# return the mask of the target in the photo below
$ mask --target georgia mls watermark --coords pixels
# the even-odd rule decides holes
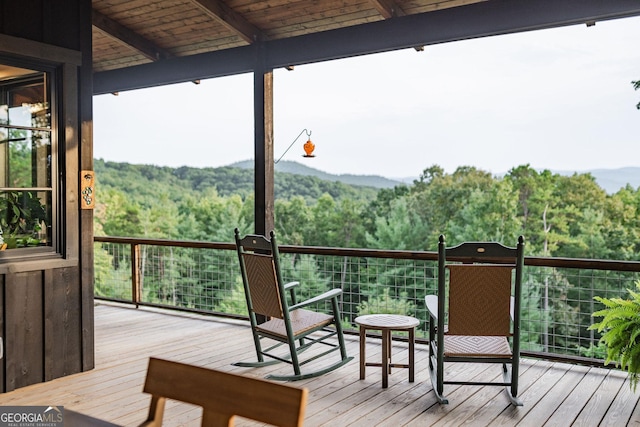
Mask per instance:
[[[0,427],[64,427],[64,407],[60,406],[0,406]]]

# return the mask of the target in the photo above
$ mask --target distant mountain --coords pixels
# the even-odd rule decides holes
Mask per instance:
[[[275,167],[275,171],[307,176],[313,176],[331,182],[341,182],[346,184],[372,187],[377,188],[392,188],[398,185],[412,185],[414,180],[418,180],[418,177],[388,178],[376,175],[331,174],[307,166],[294,161],[281,161]],[[634,188],[640,187],[640,167],[626,167],[614,169],[598,169],[582,171],[552,170],[551,173],[567,176],[575,174],[589,173],[595,178],[597,183],[601,187],[609,194],[613,194],[623,188],[628,184]],[[251,159],[246,161],[238,162],[228,166],[246,169],[253,169],[254,165]],[[498,176],[505,175],[500,173]]]
[[[330,182],[340,182],[345,184],[378,188],[392,188],[396,186],[405,184],[404,182],[375,175],[330,174],[307,166],[294,161],[280,161],[275,166],[275,171],[280,172],[306,176],[312,176]],[[254,164],[253,160],[247,160],[230,164],[229,167],[234,167],[246,169],[254,169]]]
[[[551,171],[561,175],[572,175],[575,173],[589,173],[595,178],[598,185],[604,189],[609,194],[613,194],[617,192],[628,184],[635,189],[640,187],[640,167],[623,167],[625,168],[609,169],[598,169],[583,171]]]

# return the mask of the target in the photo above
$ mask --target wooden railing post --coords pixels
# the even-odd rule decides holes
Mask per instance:
[[[141,300],[140,277],[140,245],[134,243],[131,246],[131,258],[132,296],[132,302],[138,307]]]

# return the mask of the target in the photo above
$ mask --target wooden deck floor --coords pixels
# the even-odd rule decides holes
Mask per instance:
[[[444,388],[451,403],[447,406],[436,403],[428,376],[425,347],[416,346],[416,382],[408,383],[406,370],[394,370],[389,379],[389,389],[382,389],[379,368],[367,368],[366,380],[359,380],[357,336],[348,336],[347,342],[354,360],[342,368],[318,378],[292,383],[310,389],[305,426],[443,426],[447,425],[496,426],[640,426],[640,391],[633,395],[624,372],[526,359],[522,363],[520,379],[520,396],[525,406],[517,408],[510,406],[503,390],[497,387],[449,386]],[[0,396],[0,405],[57,405],[123,425],[136,425],[144,420],[150,397],[141,392],[149,357],[153,356],[258,377],[274,371],[289,373],[289,366],[254,369],[233,367],[230,363],[240,360],[251,360],[254,354],[250,333],[245,323],[98,304],[95,311],[96,337],[96,368],[91,371],[23,388]],[[171,401],[167,406],[165,426],[198,425],[201,409]],[[491,378],[500,374],[497,366],[453,364],[448,368],[449,375],[464,377]],[[377,361],[380,353],[380,340],[368,337],[366,354]],[[394,356],[399,363],[406,354],[404,343],[394,343]],[[245,420],[239,420],[236,425],[255,425]]]

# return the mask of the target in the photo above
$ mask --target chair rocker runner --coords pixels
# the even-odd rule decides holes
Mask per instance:
[[[516,247],[507,247],[495,242],[467,242],[454,247],[445,247],[445,237],[440,235],[438,250],[438,295],[427,295],[425,301],[430,316],[429,337],[429,368],[434,391],[440,403],[449,403],[443,392],[443,384],[466,384],[504,386],[511,403],[516,406],[522,406],[522,402],[517,398],[520,349],[520,310],[524,239],[520,236]],[[446,381],[444,377],[444,362],[502,363],[503,382]],[[458,262],[448,264],[448,260]]]
[[[334,370],[352,360],[347,354],[340,318],[338,299],[342,292],[340,289],[334,289],[302,302],[297,302],[295,288],[300,282],[284,283],[281,274],[278,249],[274,232],[270,232],[270,239],[260,235],[248,235],[241,239],[237,227],[234,233],[251,326],[258,362],[236,362],[234,366],[259,367],[284,362],[293,365],[293,375],[270,375],[265,378],[286,381],[294,381],[318,376]],[[300,367],[337,350],[340,352],[340,359],[333,364],[314,371],[303,373]],[[329,348],[303,359],[298,358],[301,353],[315,344],[322,344]],[[307,307],[330,301],[332,314],[313,311],[307,308]],[[263,342],[266,338],[277,342],[263,349]],[[288,346],[286,351],[274,352],[282,346]]]

